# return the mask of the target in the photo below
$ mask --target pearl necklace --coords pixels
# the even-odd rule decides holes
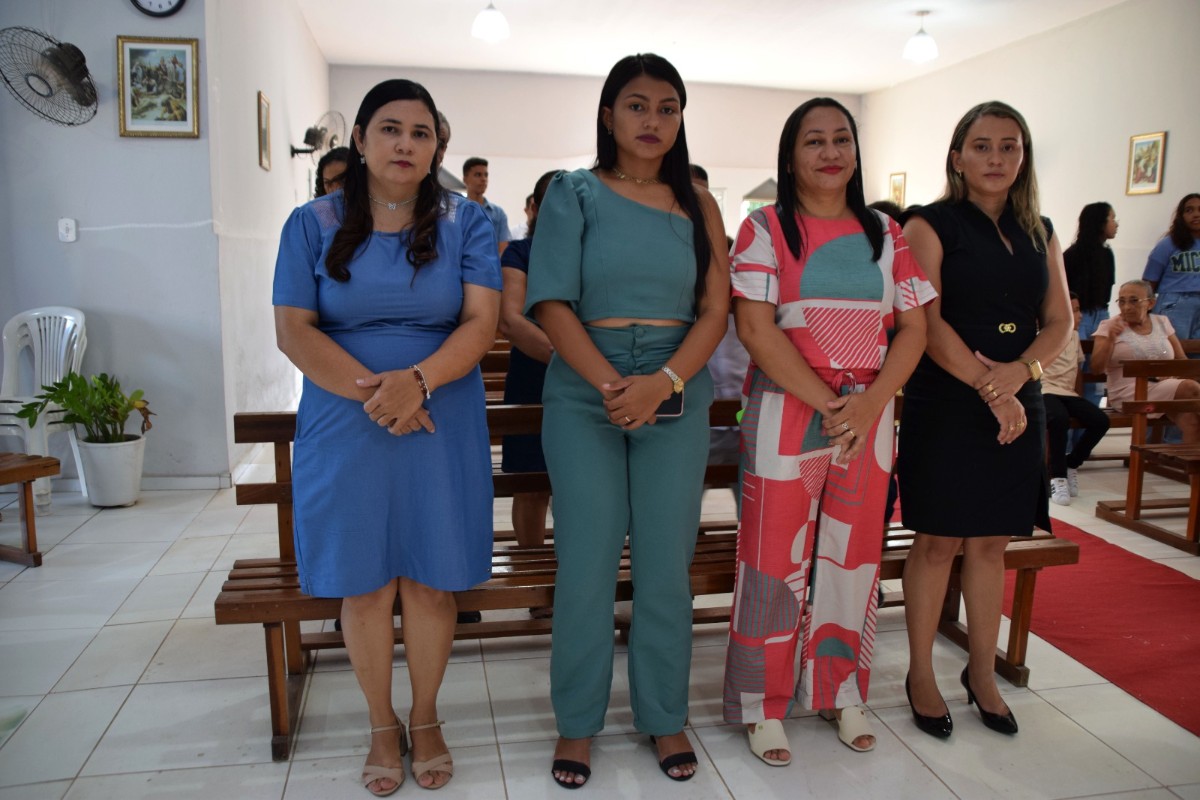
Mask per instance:
[[[639,185],[651,185],[660,184],[661,180],[657,177],[644,179],[627,175],[614,165],[611,170],[616,177],[620,180],[632,182]]]
[[[394,211],[401,207],[410,205],[416,201],[419,195],[415,195],[408,199],[392,203],[393,202],[384,202],[379,200],[368,194],[369,199],[371,202],[381,206],[385,206],[390,211]]]

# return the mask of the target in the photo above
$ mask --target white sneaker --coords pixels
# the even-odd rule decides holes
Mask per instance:
[[[1078,474],[1078,470],[1073,468],[1067,468],[1067,479],[1069,490],[1070,497],[1075,497],[1079,496]]]
[[[1051,486],[1050,500],[1056,504],[1066,506],[1071,504],[1071,497],[1067,478],[1052,478],[1050,482]]]

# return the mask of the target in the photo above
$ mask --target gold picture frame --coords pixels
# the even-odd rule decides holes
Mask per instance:
[[[198,38],[181,38],[117,36],[119,131],[121,137],[199,138],[199,87]]]
[[[889,190],[888,199],[902,209],[905,207],[906,175],[905,171],[897,173],[893,173],[889,175]]]
[[[1130,140],[1125,195],[1157,194],[1162,192],[1165,151],[1166,131],[1131,136]]]
[[[270,123],[270,102],[260,90],[257,94],[258,106],[258,162],[260,167],[267,171],[271,170]]]

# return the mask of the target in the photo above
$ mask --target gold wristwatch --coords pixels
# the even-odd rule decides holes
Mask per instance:
[[[665,373],[672,382],[673,386],[673,393],[676,394],[683,393],[685,384],[683,380],[670,367],[663,365],[660,370]]]
[[[1037,359],[1031,359],[1022,362],[1027,366],[1032,381],[1039,381],[1043,374],[1043,370],[1039,360]]]

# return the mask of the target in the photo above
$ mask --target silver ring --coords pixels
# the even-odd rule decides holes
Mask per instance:
[[[844,422],[840,424],[844,431],[849,431],[850,427],[848,423],[849,422]]]
[[[627,414],[624,418],[626,424],[630,424],[632,421],[631,419]]]

